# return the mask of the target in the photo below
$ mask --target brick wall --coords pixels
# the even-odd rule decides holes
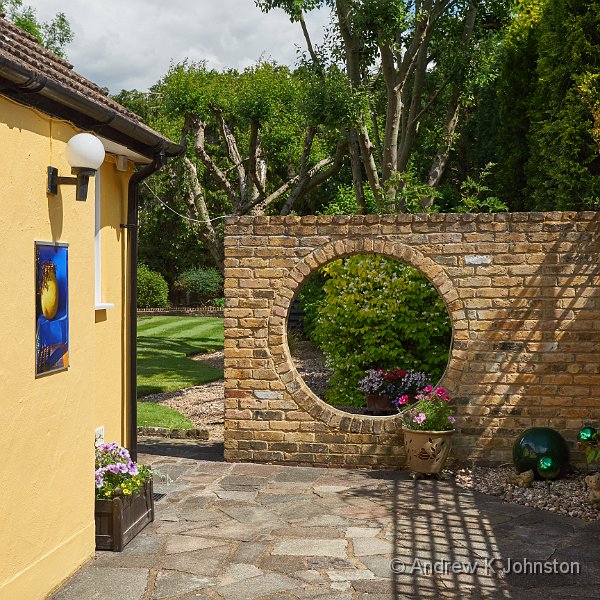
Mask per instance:
[[[564,212],[462,215],[452,214],[339,217],[239,217],[226,220],[225,399],[225,452],[226,460],[391,468],[403,465],[402,434],[397,417],[373,417],[343,413],[322,402],[307,388],[291,361],[286,340],[286,317],[295,294],[309,273],[337,257],[355,253],[376,253],[396,258],[418,269],[432,281],[446,303],[454,327],[450,361],[440,384],[448,388],[457,405],[458,430],[454,438],[454,457],[460,462],[510,462],[512,445],[517,435],[530,426],[550,426],[559,430],[572,444],[582,423],[600,421],[600,214]]]

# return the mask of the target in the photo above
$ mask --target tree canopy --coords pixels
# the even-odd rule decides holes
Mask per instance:
[[[406,174],[412,169],[419,169],[426,184],[435,190],[442,181],[452,147],[467,107],[471,104],[476,89],[489,79],[489,55],[493,50],[498,31],[509,18],[509,3],[504,1],[468,1],[426,0],[415,2],[399,0],[256,0],[256,4],[264,11],[280,8],[286,11],[292,20],[301,22],[313,66],[325,74],[327,64],[343,63],[348,88],[356,100],[357,109],[353,120],[350,141],[358,159],[353,163],[355,188],[358,198],[363,196],[363,174],[375,197],[379,210],[407,210],[403,192],[409,183]],[[328,47],[316,50],[312,44],[302,13],[323,6],[329,6],[332,11],[332,32]],[[434,194],[422,197],[421,208],[426,209],[433,205]]]
[[[596,208],[600,194],[600,50],[600,0],[419,0],[256,0],[261,10],[283,9],[303,32],[307,47],[294,69],[265,61],[243,71],[209,69],[205,63],[184,62],[174,65],[148,92],[124,91],[116,98],[143,117],[154,129],[187,143],[187,154],[165,174],[153,179],[154,193],[187,218],[187,225],[175,228],[179,248],[189,248],[191,232],[221,270],[223,266],[222,215],[382,212],[540,210]],[[306,12],[325,6],[331,10],[331,25],[322,45],[314,45],[305,17]],[[155,204],[147,206],[157,239],[161,239],[160,221],[180,218]],[[185,269],[199,260],[186,250]]]
[[[150,119],[150,124],[173,137],[180,137],[187,147],[187,153],[172,171],[187,216],[195,233],[210,253],[215,264],[223,270],[223,248],[221,215],[268,214],[290,214],[312,190],[340,171],[345,157],[346,141],[327,116],[327,90],[315,89],[311,77],[305,72],[265,62],[240,72],[233,70],[218,72],[201,63],[184,62],[175,66],[152,88],[150,96],[134,91],[124,91],[115,98]]]
[[[461,143],[468,161],[480,166],[489,162],[497,163],[490,183],[496,194],[504,200],[512,210],[580,210],[597,208],[600,197],[599,117],[600,113],[600,2],[596,0],[521,0],[512,21],[506,30],[495,59],[497,78],[486,87],[477,99],[477,109],[471,117],[471,128]]]

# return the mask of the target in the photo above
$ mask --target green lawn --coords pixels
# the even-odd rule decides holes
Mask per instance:
[[[176,410],[166,406],[151,402],[138,402],[138,409],[137,422],[138,426],[155,427],[161,427],[171,429],[194,429],[194,424]]]
[[[218,350],[224,348],[223,319],[216,318],[163,316],[138,318],[138,398],[152,393],[167,392],[220,379],[224,376],[222,370],[209,367],[188,358],[189,355]]]

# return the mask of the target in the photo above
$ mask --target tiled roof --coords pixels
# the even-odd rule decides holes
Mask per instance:
[[[33,104],[32,97],[39,93],[51,98],[53,104],[61,105],[60,93],[62,89],[70,101],[65,100],[65,105],[69,108],[70,114],[79,106],[77,99],[81,100],[82,106],[89,106],[91,113],[86,115],[86,123],[96,115],[98,124],[103,124],[100,133],[109,137],[110,128],[125,130],[122,134],[131,136],[133,140],[141,138],[138,142],[156,147],[162,141],[167,147],[167,154],[174,154],[177,145],[143,123],[139,117],[110,98],[107,90],[99,86],[77,73],[69,62],[40,45],[34,37],[0,16],[0,79],[7,76],[15,85],[10,96],[26,104]],[[0,93],[7,93],[6,86],[0,85]],[[21,77],[17,83],[11,74],[17,74]],[[25,75],[30,75],[30,81],[26,79]],[[122,136],[116,141],[123,142]],[[47,92],[48,87],[53,89]]]

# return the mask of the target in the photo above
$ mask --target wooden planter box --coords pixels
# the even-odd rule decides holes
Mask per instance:
[[[154,520],[154,507],[152,479],[149,479],[140,493],[130,496],[121,496],[111,499],[95,499],[95,537],[97,550],[110,550],[119,552],[147,525]]]

